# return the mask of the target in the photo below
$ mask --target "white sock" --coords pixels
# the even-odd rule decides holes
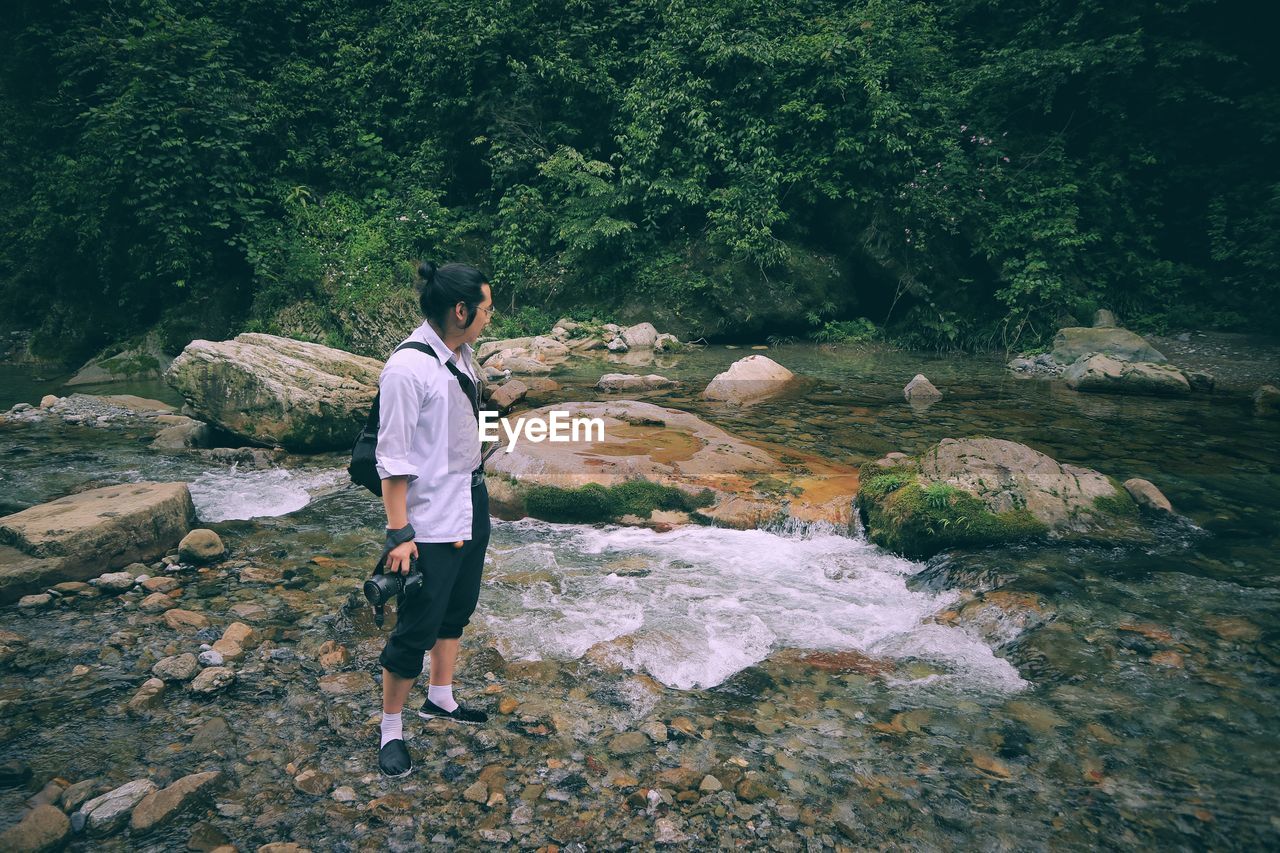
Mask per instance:
[[[440,686],[429,683],[428,694],[428,700],[445,711],[451,712],[457,709],[458,703],[453,699],[452,684]]]
[[[383,712],[381,723],[381,739],[380,748],[393,740],[402,739],[402,713],[390,714]]]

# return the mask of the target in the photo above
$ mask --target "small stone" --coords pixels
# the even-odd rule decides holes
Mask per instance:
[[[330,775],[314,769],[308,769],[296,776],[293,781],[295,789],[313,796],[322,796],[328,793],[333,785],[333,779]]]
[[[502,844],[508,844],[512,841],[512,836],[510,832],[506,830],[496,829],[481,829],[478,833],[481,839],[489,843]]]
[[[719,779],[713,775],[708,774],[703,777],[697,789],[704,794],[716,793],[724,788]]]
[[[904,398],[910,402],[928,402],[940,400],[943,395],[923,374],[917,374],[903,389]]]
[[[167,576],[158,576],[156,577],[151,577],[141,583],[141,586],[147,591],[153,593],[168,593],[178,588],[180,584],[177,579]]]
[[[747,778],[738,783],[736,794],[739,800],[749,803],[776,796],[776,792],[772,791],[767,785],[757,779]]]
[[[180,541],[178,548],[179,555],[184,561],[199,564],[211,562],[225,555],[225,548],[217,533],[208,529],[199,528],[191,531]]]
[[[514,697],[505,697],[499,701],[499,712],[502,714],[511,714],[519,707],[519,703]]]
[[[672,845],[685,843],[690,840],[690,836],[680,832],[674,823],[670,818],[659,818],[655,823],[654,842],[658,844],[668,844]]]
[[[650,740],[644,733],[636,731],[623,733],[615,736],[609,741],[608,748],[610,753],[615,756],[624,756],[648,751],[651,746]]]
[[[653,741],[659,743],[667,741],[668,737],[667,729],[666,725],[658,721],[651,721],[642,725],[639,729]]]
[[[160,613],[176,607],[176,602],[166,594],[159,592],[155,592],[143,599],[139,606],[142,611],[146,613]]]
[[[55,806],[44,804],[37,806],[30,811],[17,823],[0,834],[0,850],[9,851],[16,853],[40,853],[60,848],[71,831],[71,823],[66,814]]]
[[[101,779],[91,778],[71,785],[62,792],[59,805],[63,811],[69,813],[78,810],[82,803],[99,793],[105,786]]]
[[[1280,413],[1280,389],[1273,385],[1267,384],[1259,387],[1252,396],[1255,414],[1262,416],[1273,416]]]
[[[151,669],[152,674],[167,681],[185,682],[195,677],[200,668],[196,656],[190,653],[185,653],[180,655],[166,657],[157,662]]]
[[[46,409],[50,408],[56,404],[62,399],[55,395],[50,394],[42,397],[39,408]]]
[[[231,607],[229,612],[237,618],[249,621],[262,621],[268,618],[269,614],[266,608],[258,604],[247,602],[242,602]]]
[[[319,687],[324,694],[331,696],[364,695],[371,695],[376,689],[376,685],[373,679],[366,671],[334,673],[322,676],[319,680]]]
[[[132,713],[140,714],[156,706],[163,695],[165,687],[164,681],[159,678],[152,678],[147,680],[127,703],[127,710]]]
[[[230,669],[223,667],[210,667],[201,671],[189,684],[189,689],[193,692],[199,694],[212,694],[230,685],[235,679],[235,673]]]
[[[685,717],[675,717],[670,722],[670,728],[687,737],[694,737],[698,734],[697,729],[693,722]]]
[[[480,803],[485,803],[489,797],[488,787],[483,780],[478,780],[463,791],[463,797],[471,802]]]
[[[1153,664],[1170,668],[1184,668],[1185,662],[1183,656],[1177,652],[1169,650],[1164,650],[1153,654],[1150,659]]]
[[[171,629],[186,634],[193,634],[202,629],[209,627],[210,621],[208,617],[203,614],[189,610],[174,608],[164,612],[162,619]]]
[[[32,610],[37,609],[42,609],[51,606],[55,598],[50,593],[40,593],[23,596],[19,599],[18,604],[19,608]]]
[[[333,640],[327,640],[319,649],[318,660],[325,669],[339,669],[350,662],[350,655],[346,647]]]
[[[211,666],[215,667],[224,665],[224,658],[220,653],[212,649],[202,651],[198,657],[198,662],[203,666],[207,667]]]
[[[333,790],[331,797],[336,801],[342,803],[350,803],[357,801],[357,795],[354,789],[349,786],[339,786]]]
[[[126,570],[117,572],[105,573],[89,582],[100,590],[107,593],[118,593],[130,590],[136,585],[134,575]]]
[[[243,657],[244,651],[240,645],[233,641],[229,640],[224,637],[215,642],[210,650],[219,654],[226,660],[232,661],[236,661]]]
[[[246,566],[240,570],[239,578],[242,583],[256,583],[275,584],[283,581],[283,570],[269,567]]]
[[[258,633],[252,627],[240,622],[235,622],[228,626],[223,633],[222,638],[234,642],[245,649],[255,648],[259,641]]]

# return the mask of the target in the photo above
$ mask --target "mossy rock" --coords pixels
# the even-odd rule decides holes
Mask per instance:
[[[616,521],[628,515],[646,518],[656,510],[672,510],[688,512],[695,515],[697,510],[711,505],[715,497],[709,489],[693,495],[678,488],[640,480],[633,480],[610,487],[594,483],[572,488],[561,488],[545,485],[534,485],[517,489],[521,494],[526,511],[531,516],[549,521],[565,523],[591,523]]]
[[[901,466],[888,470],[872,464],[863,467],[858,507],[865,514],[869,538],[879,546],[911,558],[922,559],[951,548],[962,547],[981,547],[1044,535],[1050,528],[1023,508],[993,514],[976,496],[944,483],[921,484],[917,470],[909,466]]]

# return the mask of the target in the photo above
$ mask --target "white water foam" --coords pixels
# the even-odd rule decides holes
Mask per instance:
[[[348,476],[344,469],[312,469],[294,470],[279,468],[240,470],[234,465],[229,469],[205,472],[188,484],[198,516],[202,521],[209,522],[284,515],[301,509],[317,497],[346,485]]]
[[[947,672],[943,679],[964,687],[1005,692],[1026,687],[1016,669],[970,632],[925,621],[957,598],[954,593],[912,592],[905,583],[922,565],[890,555],[865,541],[822,532],[790,534],[692,527],[661,534],[646,529],[557,525],[529,520],[498,525],[481,619],[494,634],[504,654],[527,659],[577,659],[599,643],[596,653],[679,689],[710,688],[782,648],[855,650],[876,658],[917,658],[940,664]],[[514,590],[502,580],[514,572],[533,578],[532,584]]]

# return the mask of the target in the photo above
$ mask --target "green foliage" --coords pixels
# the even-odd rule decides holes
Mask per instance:
[[[633,480],[610,487],[592,483],[581,487],[565,489],[549,486],[535,485],[523,489],[523,498],[530,514],[541,519],[567,523],[586,523],[615,521],[626,515],[635,515],[646,519],[655,510],[675,510],[693,513],[698,509],[708,506],[714,501],[713,492],[705,489],[694,496],[680,489],[643,480]]]
[[[1041,0],[791,2],[602,0],[366,4],[309,0],[118,0],[112,4],[26,3],[0,27],[0,311],[38,329],[36,348],[78,355],[156,324],[170,344],[250,327],[282,330],[368,349],[358,317],[400,312],[416,259],[465,260],[488,271],[509,328],[534,330],[529,308],[551,315],[580,305],[628,320],[649,318],[689,339],[711,333],[807,334],[831,343],[884,338],[926,348],[1033,347],[1050,339],[1061,317],[1107,306],[1140,331],[1196,325],[1273,329],[1280,295],[1280,170],[1271,147],[1280,130],[1273,52],[1256,24],[1210,0],[1062,4]]]

